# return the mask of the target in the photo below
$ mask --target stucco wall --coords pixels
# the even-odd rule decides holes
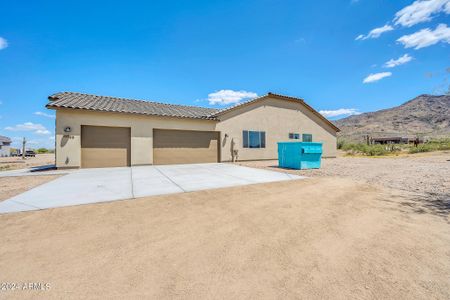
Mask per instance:
[[[170,118],[148,116],[129,114],[98,112],[75,110],[58,109],[56,112],[56,163],[58,168],[69,167],[80,167],[81,163],[81,125],[131,127],[131,165],[138,165],[153,164],[153,128],[178,129],[203,130],[215,130],[216,121],[190,119]],[[64,128],[68,126],[73,130],[69,133],[64,133]]]
[[[8,145],[0,145],[0,157],[9,157],[10,155],[10,146]]]
[[[221,122],[218,123],[216,129],[221,131],[222,145],[221,157],[222,161],[231,161],[232,143],[238,151],[238,160],[245,160],[270,159],[277,159],[277,142],[284,141],[296,141],[288,138],[288,133],[312,134],[314,142],[324,142],[323,157],[336,157],[336,132],[322,120],[302,105],[298,103],[270,98],[233,110],[220,117]],[[243,148],[242,133],[243,130],[262,131],[266,131],[266,148],[257,149],[253,148]]]
[[[312,134],[314,142],[324,142],[324,157],[336,157],[336,132],[322,120],[302,105],[295,102],[269,98],[258,102],[238,108],[220,116],[220,122],[204,120],[169,118],[129,114],[85,111],[81,110],[57,109],[56,114],[56,161],[57,167],[81,167],[81,125],[131,127],[131,165],[138,165],[153,164],[153,128],[170,129],[216,131],[221,131],[220,152],[221,161],[230,161],[234,141],[234,146],[238,151],[240,160],[277,159],[277,141],[289,141],[288,133]],[[266,131],[266,148],[258,149],[242,148],[242,130]],[[72,132],[64,133],[64,127],[71,126]]]

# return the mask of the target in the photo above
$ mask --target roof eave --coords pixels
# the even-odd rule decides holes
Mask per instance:
[[[162,117],[174,118],[183,119],[204,120],[213,121],[220,121],[215,117],[211,117],[207,116],[203,117],[199,117],[179,116],[170,115],[152,114],[147,113],[131,112],[115,111],[101,110],[95,109],[81,108],[62,106],[56,106],[49,103],[44,106],[48,109],[58,110],[59,109],[77,110],[80,111],[101,112],[113,113],[124,114],[129,114],[145,116]]]

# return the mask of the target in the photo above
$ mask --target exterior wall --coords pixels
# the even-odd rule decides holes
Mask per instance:
[[[323,157],[336,157],[336,132],[322,120],[301,104],[293,101],[287,101],[271,98],[264,100],[238,108],[220,116],[220,121],[217,125],[217,130],[221,132],[221,161],[230,161],[232,158],[231,154],[233,147],[238,150],[238,160],[250,160],[277,159],[277,142],[286,141],[296,141],[288,138],[288,133],[312,134],[313,142],[323,142]],[[243,148],[242,134],[242,130],[265,131],[266,135],[266,148],[257,149],[253,148]]]
[[[81,125],[131,127],[131,165],[144,165],[153,163],[153,128],[171,129],[210,130],[215,130],[216,121],[157,117],[150,116],[129,114],[100,112],[66,109],[58,109],[56,112],[56,164],[58,168],[80,167],[81,163]],[[65,133],[64,128],[68,126],[72,127],[70,133]]]
[[[323,142],[323,157],[336,157],[336,132],[326,123],[301,104],[294,101],[288,101],[269,98],[230,111],[220,117],[220,122],[208,120],[200,120],[150,116],[129,114],[88,111],[84,110],[60,109],[56,110],[56,164],[58,168],[81,167],[81,125],[131,127],[131,165],[140,165],[153,164],[153,129],[169,129],[215,131],[220,131],[220,161],[232,161],[232,149],[238,149],[238,160],[277,159],[277,142],[286,141],[295,141],[288,138],[288,133],[312,134],[314,142]],[[266,148],[258,149],[242,147],[242,130],[266,131]],[[63,129],[68,126],[72,127],[70,133],[65,133]]]
[[[0,145],[0,157],[9,157],[10,155],[10,146],[9,144],[7,145]]]

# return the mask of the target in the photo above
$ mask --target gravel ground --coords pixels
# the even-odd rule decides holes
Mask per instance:
[[[37,282],[50,284],[49,290],[0,290],[0,299],[10,299],[450,299],[450,231],[443,219],[430,214],[417,213],[401,204],[404,200],[391,194],[391,189],[375,187],[346,178],[324,177],[209,190],[103,203],[12,214],[0,215],[0,234],[3,242],[0,248],[0,282]]]
[[[20,157],[0,157],[0,172],[4,171],[29,168],[31,167],[55,164],[55,154],[37,154],[36,157],[28,157],[24,160]]]
[[[10,177],[0,177],[0,202],[22,193],[31,189],[39,185],[46,183],[59,177],[61,175],[42,175],[38,176],[32,176]]]
[[[450,151],[428,153],[387,157],[375,157],[377,158],[363,157],[339,156],[338,158],[322,160],[322,166],[320,169],[308,170],[293,170],[281,169],[277,167],[278,161],[263,161],[241,162],[238,164],[253,167],[257,167],[286,172],[311,177],[346,177],[358,181],[368,183],[372,185],[385,187],[402,191],[410,199],[420,203],[425,207],[431,208],[447,216],[450,212]]]

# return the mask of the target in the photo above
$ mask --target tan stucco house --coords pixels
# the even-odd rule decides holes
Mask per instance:
[[[146,101],[66,92],[50,95],[47,108],[56,110],[56,164],[58,168],[103,167],[185,163],[222,162],[237,160],[260,160],[277,158],[277,141],[306,141],[323,142],[323,157],[336,157],[336,134],[340,130],[301,99],[271,93],[222,110],[190,106],[177,105]]]
[[[10,146],[12,142],[10,138],[5,136],[0,136],[0,157],[9,157],[10,155]]]

